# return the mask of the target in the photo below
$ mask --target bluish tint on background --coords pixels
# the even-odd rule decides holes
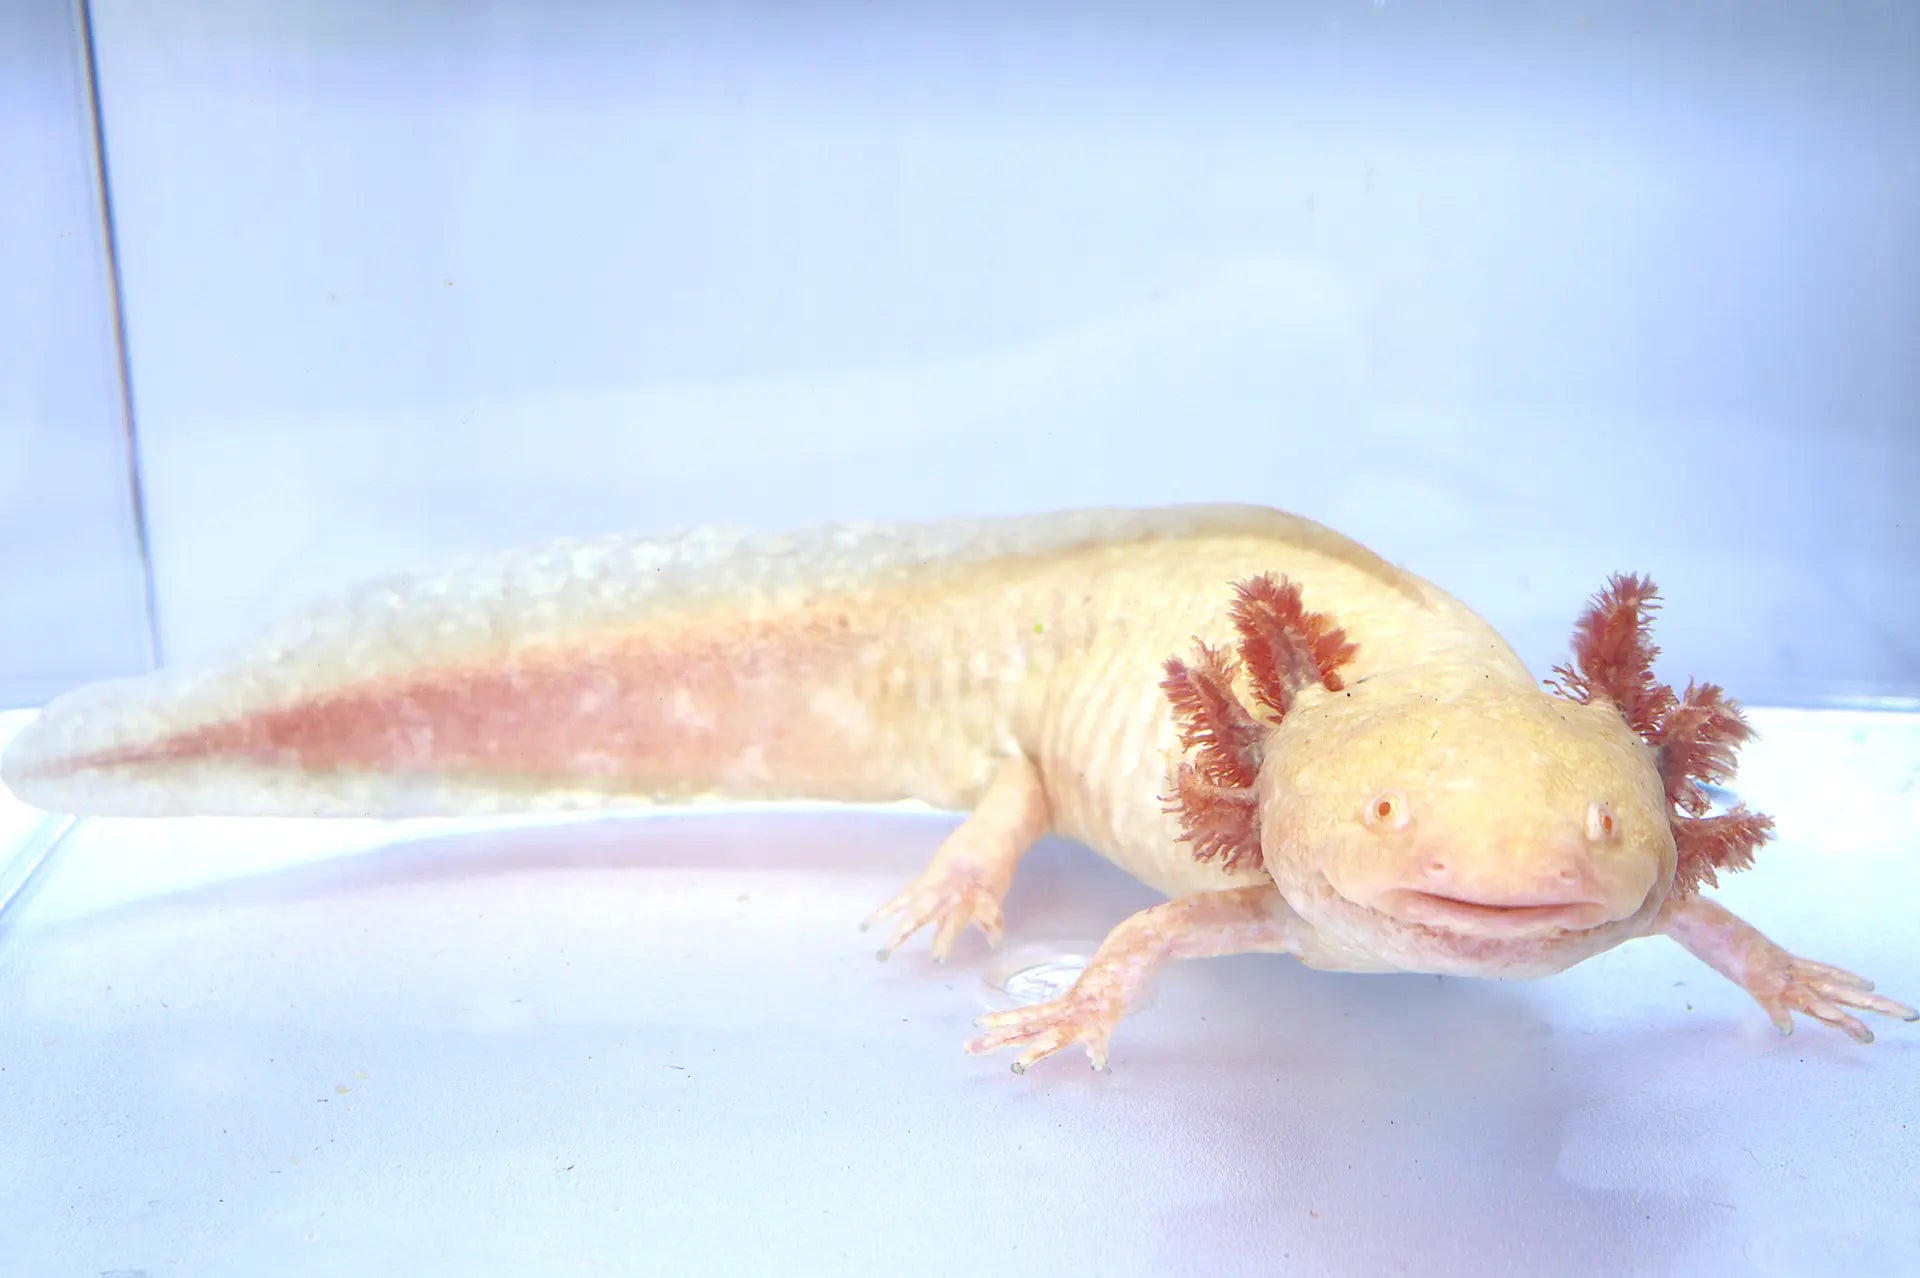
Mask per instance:
[[[1270,502],[1323,518],[1479,605],[1544,670],[1587,594],[1617,568],[1651,571],[1667,589],[1665,677],[1708,676],[1761,708],[1733,790],[1778,821],[1780,837],[1720,897],[1784,943],[1914,1000],[1920,715],[1766,707],[1920,699],[1920,543],[1910,513],[1920,449],[1920,6],[1900,0],[1270,0],[1266,4],[340,3],[91,4],[134,417],[115,366],[111,271],[74,0],[0,4],[0,709],[147,662],[128,438],[137,425],[160,625],[169,656],[204,658],[317,591],[468,550],[717,519],[766,526],[1219,498]],[[1066,1055],[1020,1077],[960,1051],[996,966],[971,942],[940,969],[917,946],[881,966],[854,923],[902,886],[954,824],[933,814],[740,812],[545,823],[47,820],[0,796],[0,1272],[197,1275],[876,1273],[1768,1275],[1903,1272],[1916,1254],[1920,1027],[1887,1022],[1867,1049],[1810,1022],[1781,1040],[1746,994],[1661,938],[1631,943],[1545,982],[1317,973],[1275,954],[1175,965],[1117,1036],[1110,1076]],[[1084,849],[1050,838],[1021,866],[1000,961],[1084,953],[1154,895]]]
[[[71,4],[15,0],[0,5],[0,708],[36,704],[81,680],[145,668],[153,659],[114,311],[114,287],[96,155],[84,42]]]
[[[204,657],[317,591],[471,549],[718,519],[764,526],[1227,497],[1275,503],[1327,520],[1470,599],[1542,667],[1559,657],[1580,600],[1616,569],[1649,571],[1667,588],[1669,674],[1715,678],[1752,702],[1820,703],[1920,695],[1920,539],[1907,512],[1920,464],[1920,11],[1909,5],[1374,3],[1082,7],[520,3],[164,6],[104,0],[93,11],[163,643],[173,656]],[[9,539],[0,581],[37,619],[0,649],[0,700],[34,701],[57,685],[137,665],[143,648],[101,602],[124,591],[93,495],[110,463],[30,406],[10,406]]]

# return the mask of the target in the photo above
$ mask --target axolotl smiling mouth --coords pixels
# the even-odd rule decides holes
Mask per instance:
[[[1643,899],[1638,908],[1624,910],[1576,881],[1563,890],[1514,894],[1414,886],[1394,887],[1356,900],[1322,877],[1319,909],[1308,908],[1325,925],[1328,938],[1343,937],[1392,951],[1407,969],[1493,976],[1535,974],[1562,969],[1638,931],[1658,899]]]
[[[1357,882],[1348,874],[1345,889],[1328,883],[1350,900],[1388,918],[1444,932],[1457,932],[1476,937],[1533,937],[1590,930],[1620,917],[1597,878],[1591,859],[1577,853],[1567,853],[1555,858],[1530,858],[1546,862],[1529,874],[1504,876],[1503,884],[1457,873],[1449,860],[1431,856],[1422,863],[1402,869],[1398,885]],[[1610,811],[1601,810],[1595,823],[1614,821]],[[1397,797],[1375,801],[1376,807],[1401,801]]]
[[[1394,890],[1371,908],[1398,919],[1444,930],[1458,930],[1481,936],[1495,935],[1528,936],[1557,931],[1586,931],[1606,921],[1606,903],[1591,898],[1521,903],[1475,900],[1409,888]]]
[[[1563,869],[1552,876],[1553,882],[1526,891],[1492,891],[1448,883],[1440,861],[1423,866],[1418,882],[1369,892],[1345,892],[1330,879],[1322,878],[1327,896],[1360,918],[1363,929],[1378,934],[1399,934],[1407,947],[1425,953],[1428,966],[1503,964],[1513,962],[1554,965],[1560,951],[1571,951],[1568,962],[1595,944],[1603,945],[1622,926],[1623,906],[1609,903],[1590,875]],[[1623,915],[1630,919],[1640,911],[1628,908]]]

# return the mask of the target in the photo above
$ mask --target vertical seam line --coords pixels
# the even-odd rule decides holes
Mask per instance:
[[[75,0],[76,29],[80,44],[93,153],[95,187],[105,251],[112,336],[117,376],[127,485],[141,570],[141,585],[150,666],[159,667],[162,655],[152,543],[144,484],[125,317],[117,227],[113,203],[90,0]]]

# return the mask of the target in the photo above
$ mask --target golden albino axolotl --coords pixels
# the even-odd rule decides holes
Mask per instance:
[[[942,958],[969,924],[998,940],[1003,896],[1023,852],[1050,830],[1083,842],[1171,899],[1121,922],[1061,998],[984,1017],[969,1050],[1019,1049],[1016,1070],[1078,1041],[1101,1066],[1116,1022],[1156,967],[1172,958],[1277,950],[1318,968],[1516,977],[1550,974],[1632,938],[1663,933],[1748,990],[1784,1032],[1801,1011],[1865,1041],[1872,1036],[1849,1009],[1915,1018],[1857,976],[1791,955],[1697,891],[1750,861],[1772,823],[1743,808],[1714,813],[1703,784],[1726,778],[1748,730],[1737,706],[1710,684],[1676,695],[1652,676],[1651,583],[1616,576],[1576,626],[1573,663],[1542,687],[1493,628],[1451,596],[1314,522],[1260,507],[1206,506],[878,528],[828,527],[785,539],[705,532],[683,538],[564,544],[374,584],[285,622],[217,668],[99,684],[59,698],[11,744],[3,779],[26,802],[71,813],[403,816],[750,799],[913,800],[970,812],[916,880],[875,915],[898,917],[886,953],[925,926]]]

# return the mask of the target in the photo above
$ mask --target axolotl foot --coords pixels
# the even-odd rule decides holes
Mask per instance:
[[[931,951],[936,960],[945,962],[958,939],[970,925],[979,929],[990,945],[998,945],[1005,929],[1001,902],[1005,884],[989,881],[972,865],[964,863],[935,864],[863,922],[863,931],[890,916],[899,915],[898,922],[878,956],[884,959],[900,948],[915,932],[931,924],[934,928]]]
[[[1022,1073],[1033,1064],[1076,1043],[1084,1043],[1093,1069],[1106,1070],[1109,1041],[1126,1008],[1123,1002],[1075,991],[1048,1002],[986,1014],[974,1021],[984,1032],[965,1043],[965,1051],[978,1055],[1012,1047],[1025,1048],[1012,1064],[1013,1073]]]
[[[963,1045],[970,1054],[983,1054],[1006,1048],[1023,1048],[1011,1067],[1017,1073],[1075,1043],[1084,1044],[1094,1069],[1105,1070],[1111,1034],[1152,975],[1168,960],[1251,952],[1297,952],[1299,923],[1270,882],[1262,885],[1200,893],[1159,904],[1130,917],[1111,932],[1070,990],[1050,1002],[989,1013],[975,1021],[984,1032]]]
[[[1793,1033],[1793,1012],[1801,1013],[1841,1030],[1860,1043],[1873,1042],[1873,1033],[1852,1011],[1865,1011],[1909,1021],[1920,1020],[1920,1011],[1874,992],[1874,983],[1847,970],[1795,956],[1717,903],[1697,896],[1670,908],[1663,918],[1663,929],[1693,954],[1747,990],[1783,1035]]]
[[[1874,1036],[1869,1028],[1846,1009],[1862,1010],[1909,1021],[1920,1019],[1914,1008],[1874,993],[1874,983],[1842,969],[1796,957],[1776,946],[1770,946],[1770,952],[1751,960],[1743,984],[1783,1035],[1793,1033],[1793,1012],[1797,1011],[1840,1029],[1858,1042],[1872,1043]]]

